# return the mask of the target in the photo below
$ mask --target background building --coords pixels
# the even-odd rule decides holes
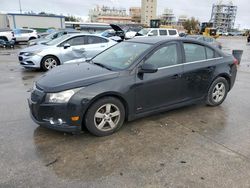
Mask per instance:
[[[183,25],[187,20],[188,19],[186,15],[182,15],[180,16],[179,17],[177,23],[178,26],[183,26]]]
[[[139,7],[131,7],[129,10],[129,14],[131,18],[131,21],[134,23],[141,23],[141,8]]]
[[[164,12],[161,16],[161,23],[164,25],[168,26],[172,26],[176,25],[176,18],[174,14],[172,9],[167,9],[167,7],[164,11]]]
[[[148,26],[150,25],[150,20],[152,19],[156,19],[157,2],[157,0],[141,0],[141,23]]]
[[[229,4],[224,4],[221,2],[222,3],[214,4],[212,8],[212,12],[210,22],[212,22],[214,27],[218,29],[218,31],[223,32],[228,32],[234,28],[235,21],[237,10],[237,6],[234,6],[232,2],[228,3]]]
[[[131,23],[131,17],[127,15],[126,10],[127,9],[121,8],[113,8],[105,6],[96,6],[95,8],[89,11],[89,17],[91,22],[95,22],[112,23]]]
[[[54,28],[56,29],[65,28],[65,18],[64,16],[50,15],[29,14],[23,14],[10,13],[6,14],[0,14],[0,28],[8,28],[12,29],[21,28],[31,28],[35,29],[39,31],[43,31],[48,29],[49,28]]]

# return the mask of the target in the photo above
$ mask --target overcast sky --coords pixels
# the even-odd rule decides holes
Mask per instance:
[[[141,2],[140,0],[20,0],[24,12],[32,11],[37,13],[42,11],[57,14],[61,14],[68,15],[68,14],[85,17],[88,15],[88,10],[92,8],[96,5],[104,5],[117,7],[128,8],[132,6],[140,6]],[[212,4],[218,2],[218,0],[158,0],[158,4],[157,13],[159,15],[163,12],[164,8],[171,8],[174,12],[177,17],[181,15],[185,15],[189,17],[193,16],[197,18],[202,22],[209,21],[211,14]],[[250,28],[250,13],[249,6],[250,0],[233,0],[234,5],[238,5],[238,10],[236,20],[235,27],[246,28]],[[0,12],[19,12],[19,0],[0,0]],[[224,0],[223,2],[228,2],[228,0]]]

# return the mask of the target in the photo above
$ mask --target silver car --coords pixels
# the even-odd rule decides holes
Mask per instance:
[[[80,58],[87,59],[91,58],[99,53],[104,50],[112,46],[117,43],[111,39],[105,38],[105,37],[88,34],[67,34],[69,35],[64,35],[51,41],[37,45],[31,46],[24,49],[20,51],[19,56],[19,61],[22,66],[26,68],[37,68],[37,69],[41,68],[46,71],[60,65],[64,64],[64,62]]]

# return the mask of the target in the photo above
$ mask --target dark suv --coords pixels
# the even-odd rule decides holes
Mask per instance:
[[[238,61],[231,55],[225,54],[220,50],[206,43],[191,39],[177,38],[168,39],[160,37],[147,37],[143,38],[137,38],[124,42],[122,42],[106,50],[92,59],[91,61],[77,64],[64,65],[57,68],[53,69],[41,77],[35,84],[29,100],[29,104],[33,120],[40,125],[53,129],[71,132],[81,131],[84,125],[92,134],[99,136],[103,136],[111,134],[119,129],[123,124],[125,120],[129,121],[155,113],[171,109],[182,106],[204,101],[207,105],[214,106],[220,105],[225,99],[228,93],[232,88],[234,84],[236,76]]]

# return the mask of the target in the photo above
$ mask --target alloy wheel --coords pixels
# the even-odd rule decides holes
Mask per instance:
[[[212,94],[212,98],[214,102],[218,103],[222,101],[223,100],[226,93],[226,88],[224,83],[220,82],[216,84],[213,90]]]
[[[121,114],[120,110],[119,109],[116,105],[109,103],[101,106],[96,112],[94,116],[94,123],[97,129],[101,130],[102,131],[108,131],[112,130],[117,127],[118,124],[120,120]]]
[[[44,62],[44,67],[48,70],[49,70],[57,66],[57,61],[53,58],[47,58]]]

